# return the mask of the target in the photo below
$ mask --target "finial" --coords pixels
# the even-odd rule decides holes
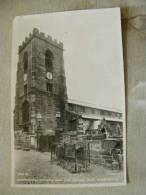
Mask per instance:
[[[39,33],[39,31],[36,27],[35,29],[34,27],[33,32],[34,35],[38,35]]]

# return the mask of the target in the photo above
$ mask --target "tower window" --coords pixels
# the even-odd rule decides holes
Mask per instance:
[[[28,101],[24,101],[24,103],[22,105],[22,119],[23,123],[25,123],[29,121],[29,105]]]
[[[35,71],[36,59],[36,57],[32,57],[32,71]]]
[[[28,84],[24,85],[24,95],[28,94],[27,93],[27,85]]]
[[[46,72],[52,72],[53,68],[53,55],[51,51],[50,50],[46,50],[45,55],[45,60]]]
[[[29,53],[25,52],[23,58],[24,72],[25,73],[27,73],[28,69],[28,54]]]
[[[35,81],[36,77],[36,72],[32,72],[32,79],[34,79]]]
[[[52,92],[53,90],[52,83],[47,83],[46,87],[48,92]]]

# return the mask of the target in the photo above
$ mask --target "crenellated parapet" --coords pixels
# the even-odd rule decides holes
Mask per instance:
[[[29,33],[29,36],[25,38],[25,39],[19,47],[18,52],[20,53],[25,46],[30,42],[33,37],[36,37],[45,41],[61,49],[63,49],[63,44],[62,42],[58,42],[57,40],[52,38],[52,37],[48,35],[49,36],[44,35],[46,34],[42,32],[39,32],[39,29],[35,28],[34,28],[32,32],[33,33]]]

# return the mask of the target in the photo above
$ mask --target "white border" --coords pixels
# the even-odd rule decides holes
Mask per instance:
[[[126,113],[125,94],[125,90],[123,93],[124,96],[123,101],[123,160],[123,173],[124,177],[123,182],[100,183],[94,183],[68,184],[15,184],[15,160],[14,143],[14,139],[13,120],[13,113],[12,100],[12,96],[11,99],[11,187],[26,188],[72,188],[99,187],[119,186],[125,186],[127,183],[127,173],[126,158],[127,154],[126,149]],[[72,11],[65,11],[66,13],[69,12],[73,12],[90,11],[88,10],[74,10]],[[13,40],[14,32],[13,30],[12,35],[12,50],[13,52],[14,42],[14,38]],[[34,14],[32,15],[37,15],[57,13],[63,13],[61,12],[49,12],[51,13]],[[122,28],[121,30],[121,49],[123,45],[122,42]],[[103,8],[106,9],[121,9],[118,7],[114,7],[116,8]],[[12,82],[12,69],[13,67],[11,65],[11,84]],[[123,76],[124,74],[124,59],[123,61]],[[12,83],[11,85],[11,97],[12,95]],[[124,81],[123,80],[125,86],[125,77],[123,77]],[[11,57],[11,61],[12,63],[13,54]],[[89,9],[92,10],[98,10],[96,9]],[[31,15],[25,15],[28,16],[33,16]],[[123,49],[122,51],[121,50],[123,56]],[[15,21],[15,18],[14,19]],[[13,28],[13,25],[12,26]],[[11,53],[12,55],[12,52]]]

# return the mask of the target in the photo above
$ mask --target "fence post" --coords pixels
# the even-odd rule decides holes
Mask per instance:
[[[88,141],[88,149],[89,161],[89,167],[90,165],[90,143]]]
[[[75,154],[75,172],[77,172],[77,157],[76,148],[76,144],[74,144]]]

